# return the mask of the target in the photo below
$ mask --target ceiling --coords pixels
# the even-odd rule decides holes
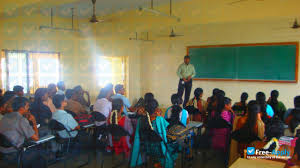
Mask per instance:
[[[296,18],[300,19],[300,14],[299,10],[300,0],[174,0],[173,10],[173,14],[181,19],[181,21],[176,23],[181,25],[202,24],[226,22],[233,22],[251,20],[264,20],[284,18],[286,19],[285,23],[289,25]],[[35,14],[45,16],[50,16],[50,8],[54,8],[54,15],[60,17],[71,17],[71,8],[75,8],[75,15],[87,20],[82,21],[88,23],[87,19],[91,17],[92,13],[92,4],[91,0],[23,0],[25,1],[16,0],[0,0],[0,14],[6,11],[10,11],[3,16],[17,17],[26,15],[27,17]],[[112,16],[117,23],[126,23],[127,26],[134,22],[147,26],[150,24],[157,24],[160,26],[166,26],[169,21],[174,24],[173,19],[169,19],[168,17],[161,17],[161,15],[154,15],[159,17],[153,17],[152,13],[148,12],[138,13],[133,10],[142,7],[150,8],[150,0],[97,0],[96,5],[96,12],[99,19],[109,20]],[[154,0],[154,9],[158,10],[167,15],[169,11],[169,0]],[[17,8],[19,12],[14,12]],[[231,5],[232,2],[238,2]]]
[[[138,9],[139,7],[150,8],[151,1],[149,0],[97,0],[96,5],[96,14],[97,16],[101,16],[110,14],[121,11],[126,11],[134,9]],[[80,17],[87,18],[85,17],[90,17],[92,14],[92,4],[91,0],[78,0],[75,2],[69,3],[61,5],[57,7],[59,14],[59,16],[63,17],[67,17],[70,16],[70,8],[75,8],[75,11],[77,8],[76,14]],[[153,4],[154,8],[158,6],[169,4],[170,0],[153,0]],[[184,0],[171,0],[174,2],[182,1]]]
[[[12,0],[17,2],[13,3],[9,3],[5,0],[0,0],[0,9],[0,13],[4,13],[4,16],[8,15],[17,16],[23,15],[24,13],[28,15],[41,14],[45,16],[49,16],[51,12],[50,12],[53,7],[54,15],[60,17],[71,17],[71,8],[74,8],[74,15],[80,18],[89,18],[92,14],[92,4],[91,0],[62,0],[58,1],[50,0],[28,0],[24,1]],[[96,5],[96,16],[103,16],[122,11],[126,11],[136,9],[140,7],[146,8],[150,8],[151,4],[151,0],[97,0]],[[153,0],[153,5],[154,9],[159,6],[165,5],[169,5],[170,0]],[[190,0],[172,0],[173,3],[178,2],[189,1]]]

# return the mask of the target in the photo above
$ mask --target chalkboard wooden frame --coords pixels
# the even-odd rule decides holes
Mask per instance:
[[[187,55],[189,55],[189,50],[193,48],[204,48],[223,47],[232,47],[251,46],[263,46],[282,45],[295,45],[296,47],[296,51],[295,70],[295,80],[287,80],[289,81],[283,80],[261,80],[253,79],[255,80],[247,79],[222,79],[204,78],[194,78],[194,80],[211,81],[232,81],[251,82],[260,82],[279,83],[298,83],[298,74],[299,48],[299,42],[277,42],[275,43],[253,43],[237,44],[233,44],[215,45],[211,45],[193,46],[187,46]]]

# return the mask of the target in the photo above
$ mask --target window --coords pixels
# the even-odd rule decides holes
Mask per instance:
[[[116,84],[123,84],[125,87],[125,81],[126,81],[125,77],[126,66],[125,62],[126,58],[124,57],[108,57],[100,56],[102,57],[98,57],[96,67],[96,72],[95,72],[97,80],[99,86],[102,87],[109,83]]]
[[[18,51],[12,51],[6,50],[2,52],[1,61],[1,65],[2,87],[6,90],[12,90],[14,85],[20,85],[24,87],[24,92],[27,93],[33,94],[36,89],[40,87],[46,87],[50,83],[57,83],[60,77],[59,69],[60,71],[59,62],[59,53],[44,53],[40,52]]]

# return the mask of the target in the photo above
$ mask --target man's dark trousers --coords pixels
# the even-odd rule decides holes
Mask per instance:
[[[179,81],[178,88],[178,92],[177,94],[182,98],[184,90],[185,90],[185,95],[183,105],[184,108],[189,100],[192,87],[192,78],[190,81],[186,82],[184,82],[181,78]]]

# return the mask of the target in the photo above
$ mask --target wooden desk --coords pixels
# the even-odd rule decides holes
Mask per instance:
[[[267,160],[263,160],[259,159],[255,160],[251,160],[240,158],[238,160],[233,163],[230,167],[231,168],[283,168],[285,167],[285,163],[278,162]]]

